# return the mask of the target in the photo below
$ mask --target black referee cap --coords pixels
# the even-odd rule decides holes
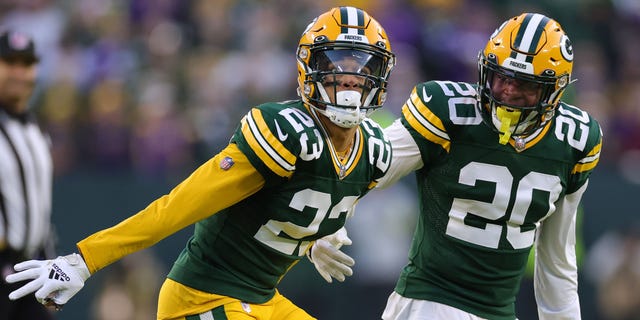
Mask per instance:
[[[35,51],[35,45],[33,39],[26,34],[14,31],[5,31],[0,34],[0,59],[8,61],[21,60],[29,64],[37,63],[40,60]]]

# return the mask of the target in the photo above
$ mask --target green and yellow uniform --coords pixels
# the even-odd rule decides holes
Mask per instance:
[[[344,160],[340,158],[315,114],[299,100],[279,103],[267,103],[252,109],[242,120],[228,147],[202,166],[167,195],[155,201],[142,211],[112,228],[96,233],[78,244],[91,273],[130,253],[150,245],[186,226],[196,222],[195,233],[175,263],[161,292],[161,305],[165,294],[168,306],[159,306],[159,318],[175,318],[202,313],[231,302],[255,304],[271,303],[274,296],[281,299],[275,287],[289,269],[303,257],[314,240],[335,232],[342,227],[358,200],[373,188],[389,167],[392,149],[377,124],[368,119],[359,124],[351,153]],[[177,298],[198,303],[168,301]]]
[[[511,139],[507,145],[500,144],[498,134],[484,123],[477,106],[475,87],[467,83],[444,81],[432,81],[416,85],[403,108],[401,120],[385,130],[394,147],[394,156],[389,174],[379,184],[384,186],[415,170],[420,197],[421,212],[409,254],[409,262],[403,271],[394,291],[404,297],[439,302],[487,319],[515,319],[514,300],[527,264],[529,252],[535,243],[537,251],[536,286],[546,286],[537,293],[539,302],[554,299],[573,307],[578,303],[574,290],[577,285],[575,262],[575,218],[577,206],[588,182],[589,175],[598,162],[601,145],[601,131],[597,122],[584,111],[564,103],[560,104],[551,121],[522,141]]]

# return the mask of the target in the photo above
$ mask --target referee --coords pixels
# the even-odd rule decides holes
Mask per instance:
[[[51,219],[51,197],[53,172],[49,138],[41,130],[27,107],[36,82],[36,68],[39,60],[35,52],[34,41],[24,34],[12,31],[0,32],[0,271],[3,275],[0,284],[0,320],[19,319],[54,319],[49,310],[36,301],[33,295],[14,301],[8,300],[8,294],[20,286],[6,283],[4,279],[6,275],[13,272],[12,267],[15,263],[26,259],[43,258],[54,253],[47,254],[45,248],[53,248]]]

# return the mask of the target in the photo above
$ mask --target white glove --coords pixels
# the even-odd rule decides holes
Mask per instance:
[[[11,274],[6,277],[7,283],[14,283],[31,279],[33,280],[19,288],[9,294],[9,299],[16,300],[21,298],[35,291],[35,296],[38,301],[44,305],[50,306],[54,306],[59,309],[84,286],[84,282],[91,275],[82,257],[78,254],[74,253],[63,257],[58,257],[52,260],[30,260],[16,264],[14,268],[17,273]]]
[[[342,245],[351,245],[352,241],[347,235],[347,230],[343,227],[335,233],[316,240],[307,255],[309,259],[314,265],[319,274],[329,283],[332,283],[332,277],[341,282],[345,280],[345,276],[350,276],[354,273],[350,267],[354,265],[355,261],[349,256],[339,250]]]

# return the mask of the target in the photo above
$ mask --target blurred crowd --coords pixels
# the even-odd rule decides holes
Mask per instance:
[[[617,164],[633,179],[640,181],[636,172],[640,146],[640,58],[640,3],[630,0],[569,0],[515,1],[505,6],[504,1],[446,0],[359,1],[143,0],[8,0],[0,2],[2,27],[19,29],[34,35],[41,58],[39,91],[32,102],[52,136],[57,175],[84,169],[105,172],[128,170],[147,177],[180,177],[226,144],[241,116],[257,103],[296,98],[296,67],[294,53],[301,32],[312,17],[334,5],[349,4],[363,7],[385,26],[398,57],[397,67],[391,77],[390,98],[380,119],[386,121],[396,116],[410,89],[417,82],[431,79],[476,81],[476,56],[497,24],[506,18],[524,11],[540,11],[560,21],[572,39],[575,49],[574,86],[565,99],[593,113],[605,130],[604,163]]]
[[[575,54],[573,78],[577,80],[565,94],[565,101],[587,110],[601,123],[604,133],[602,165],[618,168],[629,181],[640,184],[640,4],[638,0],[560,0],[516,1],[482,0],[371,0],[341,1],[295,0],[5,0],[0,2],[1,27],[19,30],[33,35],[41,59],[37,92],[31,104],[51,136],[56,174],[60,177],[76,172],[132,173],[146,179],[178,180],[226,145],[241,117],[255,104],[297,98],[295,52],[299,37],[311,18],[335,5],[354,5],[365,9],[385,27],[398,58],[397,66],[391,75],[389,96],[384,109],[375,113],[374,118],[385,126],[397,116],[413,85],[428,80],[477,81],[477,54],[497,25],[507,18],[526,11],[541,12],[559,21],[573,42]],[[387,219],[399,225],[388,230],[388,238],[408,245],[415,208],[406,208],[402,221],[392,214]],[[379,261],[398,261],[393,265],[382,265],[383,269],[398,273],[405,257],[383,256],[376,262],[358,264],[364,266],[380,266]],[[389,213],[408,202],[402,197],[388,197]],[[120,296],[105,290],[99,299],[107,306]],[[362,269],[362,273],[372,272],[370,279],[380,279],[377,270]],[[386,287],[395,280],[395,273],[383,281]],[[392,250],[382,252],[406,254],[406,250]],[[375,253],[367,253],[361,259],[377,257]],[[410,194],[400,185],[398,194]],[[352,237],[361,237],[356,229]]]

